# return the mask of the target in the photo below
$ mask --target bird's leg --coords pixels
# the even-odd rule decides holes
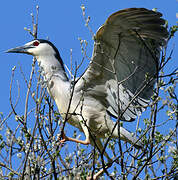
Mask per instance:
[[[84,140],[80,140],[75,138],[67,137],[63,131],[62,134],[62,140],[61,138],[60,142],[63,143],[67,141],[72,141],[78,143],[80,143],[86,145],[90,144],[90,140],[89,133],[87,126],[83,123],[81,123],[81,126],[86,137],[86,139]]]
[[[72,141],[78,143],[80,143],[86,145],[90,144],[90,142],[89,137],[87,140],[87,138],[84,140],[80,140],[75,138],[67,137],[64,132],[62,135],[62,140],[61,138],[60,142],[63,143],[67,141]]]
[[[101,169],[101,170],[96,173],[95,173],[93,177],[89,176],[88,175],[87,180],[91,180],[91,179],[95,180],[99,178],[99,176],[101,176],[104,172],[104,168]],[[107,169],[112,166],[113,161],[112,160],[109,156],[105,150],[104,152],[104,156],[107,158],[108,162],[108,163],[105,167],[105,169]],[[102,144],[100,140],[101,139],[96,139],[95,142],[98,147],[98,148],[100,152],[101,154],[104,149]]]
[[[97,180],[99,177],[100,176],[104,173],[104,168],[103,168],[95,174],[94,175],[93,177],[89,176],[88,175],[87,180]],[[109,169],[107,168],[111,167],[111,164],[110,164],[106,166],[105,165],[105,169]]]
[[[111,164],[112,160],[104,149],[103,146],[103,144],[102,144],[100,139],[96,139],[95,142],[97,145],[100,151],[101,154],[104,150],[104,156],[107,158],[108,162],[109,164],[110,162]]]

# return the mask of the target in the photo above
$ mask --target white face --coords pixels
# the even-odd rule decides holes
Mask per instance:
[[[55,53],[55,52],[53,48],[52,46],[51,48],[51,45],[45,42],[39,43],[41,42],[37,40],[33,40],[33,41],[27,43],[23,46],[26,48],[26,53],[30,54],[34,56],[45,56],[54,55]]]

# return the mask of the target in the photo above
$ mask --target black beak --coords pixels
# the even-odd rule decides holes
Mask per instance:
[[[22,46],[21,46],[7,50],[6,53],[21,53],[30,54],[28,51],[29,48],[32,48],[32,46],[26,45]]]

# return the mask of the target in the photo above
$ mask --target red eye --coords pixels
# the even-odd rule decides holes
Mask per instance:
[[[33,44],[34,46],[38,46],[39,44],[38,40],[37,42],[36,40]]]

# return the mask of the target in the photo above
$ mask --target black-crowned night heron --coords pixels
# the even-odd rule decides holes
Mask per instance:
[[[104,24],[99,29],[96,34],[93,53],[90,64],[83,75],[75,83],[71,83],[68,78],[65,71],[63,62],[56,47],[50,42],[46,40],[37,39],[27,43],[23,46],[8,50],[7,52],[18,53],[24,53],[32,55],[36,58],[42,70],[45,81],[47,81],[47,88],[51,97],[53,97],[63,118],[65,118],[71,97],[71,84],[75,84],[74,91],[69,111],[70,118],[67,122],[83,131],[86,137],[85,140],[74,139],[63,135],[62,143],[67,140],[85,144],[94,144],[92,136],[95,137],[95,144],[102,150],[102,145],[99,138],[105,138],[106,134],[110,134],[114,138],[119,138],[132,144],[137,148],[141,148],[141,142],[136,142],[136,138],[131,135],[132,134],[122,127],[118,128],[118,124],[114,129],[115,123],[110,119],[113,117],[126,121],[132,121],[143,112],[145,108],[148,104],[153,93],[154,79],[157,75],[159,67],[159,59],[161,46],[165,44],[168,36],[168,32],[164,26],[165,20],[161,18],[163,14],[142,8],[129,8],[117,12],[111,15]]]

